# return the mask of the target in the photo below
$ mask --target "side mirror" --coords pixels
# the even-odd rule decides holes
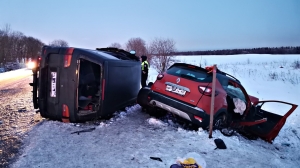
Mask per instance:
[[[136,51],[135,50],[131,50],[130,53],[134,55],[136,54]]]

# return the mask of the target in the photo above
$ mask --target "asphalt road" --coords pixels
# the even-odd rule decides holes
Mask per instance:
[[[35,113],[35,110],[33,109],[32,96],[31,92],[32,88],[29,84],[32,80],[32,73],[30,70],[22,69],[21,70],[13,71],[5,73],[0,73],[0,167],[8,167],[9,164],[14,161],[18,155],[20,147],[21,147],[23,138],[30,129],[41,120],[40,115]]]

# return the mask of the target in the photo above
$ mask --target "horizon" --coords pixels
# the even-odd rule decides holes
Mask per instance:
[[[147,44],[156,37],[170,38],[175,41],[177,50],[182,51],[213,50],[248,48],[277,47],[288,46],[300,46],[300,21],[298,17],[300,14],[300,1],[294,0],[283,1],[279,0],[255,1],[247,0],[243,1],[233,0],[229,0],[225,2],[214,1],[204,2],[206,1],[175,2],[168,0],[162,2],[160,1],[142,2],[135,0],[126,3],[117,0],[105,1],[90,0],[83,3],[82,2],[66,0],[62,2],[57,0],[49,1],[44,1],[32,0],[26,1],[17,0],[13,1],[0,1],[0,26],[10,25],[12,30],[21,32],[27,36],[31,36],[38,39],[47,44],[54,40],[60,39],[68,42],[69,46],[84,48],[88,48],[107,47],[113,43],[117,42],[123,46],[130,38],[142,38]]]

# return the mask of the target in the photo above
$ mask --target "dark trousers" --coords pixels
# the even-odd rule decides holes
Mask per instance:
[[[147,86],[146,82],[148,77],[148,74],[146,75],[143,74],[141,77],[141,82],[142,88]]]

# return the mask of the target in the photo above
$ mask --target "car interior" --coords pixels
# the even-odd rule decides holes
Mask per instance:
[[[227,109],[228,113],[228,118],[232,120],[239,120],[242,118],[245,111],[246,110],[247,102],[244,94],[240,88],[235,86],[234,87],[235,83],[231,82],[230,81],[225,89],[227,93],[226,100],[228,105]],[[244,107],[242,108],[236,108],[238,107]]]

